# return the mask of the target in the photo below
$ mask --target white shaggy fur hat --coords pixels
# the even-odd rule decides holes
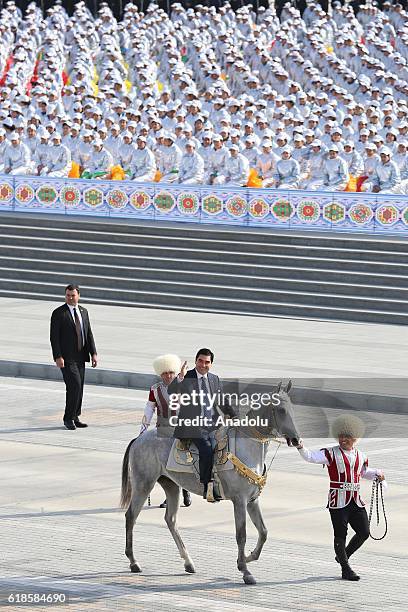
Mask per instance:
[[[180,372],[181,366],[181,360],[177,355],[173,354],[167,354],[156,357],[153,363],[153,367],[156,374],[160,376],[162,373],[171,371],[177,374]]]
[[[359,418],[351,414],[342,414],[335,419],[332,424],[331,429],[332,435],[336,440],[341,435],[345,435],[350,436],[354,438],[360,439],[364,435],[365,427],[363,421]]]

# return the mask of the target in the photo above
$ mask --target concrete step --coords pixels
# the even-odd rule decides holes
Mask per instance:
[[[62,241],[66,243],[95,244],[98,250],[108,244],[118,253],[123,253],[124,248],[141,247],[179,249],[181,245],[187,249],[203,252],[212,251],[252,255],[257,253],[287,256],[339,259],[351,259],[355,260],[397,263],[408,263],[408,251],[398,250],[399,245],[391,245],[390,251],[367,249],[361,245],[358,247],[351,245],[340,247],[328,244],[277,244],[268,240],[248,241],[245,235],[241,235],[241,240],[227,240],[216,237],[208,238],[202,238],[188,235],[177,237],[148,234],[141,235],[126,233],[91,231],[68,230],[37,227],[28,227],[22,235],[19,227],[7,226],[2,226],[2,235],[4,244],[10,244],[9,239],[16,245],[22,244],[35,246],[38,241],[42,241],[46,244],[58,246]]]
[[[362,308],[366,310],[377,310],[390,313],[408,314],[408,301],[399,299],[384,299],[371,297],[351,296],[345,296],[335,293],[324,293],[290,290],[282,291],[278,290],[239,288],[233,286],[199,285],[188,283],[153,281],[137,281],[129,282],[127,286],[122,288],[118,287],[115,279],[108,280],[102,277],[84,279],[81,285],[87,288],[87,295],[97,300],[105,296],[118,301],[123,300],[136,302],[140,299],[146,300],[147,294],[157,307],[162,304],[163,296],[171,296],[174,302],[187,295],[192,301],[203,300],[208,304],[222,300],[228,302],[233,309],[238,308],[244,294],[245,302],[258,312],[264,311],[266,304],[286,304],[295,303],[300,307],[311,308],[316,306],[328,308],[349,309]],[[46,281],[32,279],[6,279],[0,270],[0,286],[7,280],[9,289],[26,291],[29,286],[37,290],[41,285],[53,287],[61,293],[66,277],[62,275],[53,275]]]
[[[238,292],[245,291],[256,293],[261,290],[277,292],[284,294],[291,291],[326,294],[357,298],[396,300],[404,302],[408,299],[408,287],[399,287],[393,284],[383,285],[368,285],[336,281],[332,282],[325,280],[324,284],[319,284],[314,280],[275,277],[271,275],[267,278],[237,274],[233,276],[227,275],[222,272],[213,273],[203,272],[190,272],[182,270],[166,269],[155,270],[143,268],[124,269],[96,264],[78,266],[64,262],[46,262],[37,268],[29,267],[31,260],[18,261],[18,266],[7,267],[0,259],[0,275],[3,279],[34,280],[41,278],[63,285],[67,278],[71,278],[80,285],[102,286],[106,288],[138,288],[143,283],[173,287],[213,287],[217,295],[221,295],[224,288],[234,289]]]
[[[275,265],[263,266],[259,265],[255,267],[247,264],[223,264],[221,270],[219,264],[213,262],[205,263],[195,262],[195,270],[190,270],[184,267],[178,268],[178,274],[211,276],[215,278],[219,276],[254,278],[255,282],[265,283],[270,277],[285,280],[322,281],[322,274],[326,283],[352,284],[357,286],[360,284],[374,288],[377,286],[395,288],[403,288],[408,287],[408,277],[396,274],[382,274],[362,272],[348,272],[339,267],[333,270],[323,268],[309,269],[305,267],[299,267]],[[71,274],[80,268],[81,273],[97,273],[109,275],[115,275],[119,278],[136,277],[167,278],[168,274],[175,274],[171,259],[165,261],[161,258],[152,258],[148,260],[138,257],[131,258],[114,256],[89,255],[86,261],[82,261],[85,256],[81,256],[81,262],[67,262],[66,258],[56,259],[47,259],[41,258],[42,251],[38,250],[36,258],[18,256],[0,255],[0,268],[27,268],[34,262],[37,269],[53,271],[57,269]]]
[[[196,250],[223,253],[245,253],[249,255],[268,254],[303,257],[347,259],[397,263],[408,263],[408,252],[401,249],[399,244],[389,245],[388,251],[371,248],[364,248],[363,244],[356,245],[341,246],[326,244],[306,244],[265,242],[260,236],[257,241],[247,239],[247,235],[241,234],[240,239],[229,240],[213,237],[197,237],[193,235],[177,236],[157,235],[153,233],[138,234],[113,232],[91,231],[85,229],[80,232],[81,241],[89,245],[96,243],[98,251],[101,245],[109,244],[114,249],[116,244],[123,247],[142,246],[155,247],[161,249],[167,248],[171,249],[180,248],[181,242],[184,247]],[[61,239],[67,244],[78,241],[78,229],[51,228],[32,226],[24,228],[2,225],[2,235],[9,245],[8,238],[13,239],[13,244],[20,245],[29,238],[34,242],[44,240],[45,244],[51,245],[56,241],[57,248]],[[27,230],[21,235],[21,229]]]
[[[134,245],[113,245],[108,242],[104,243],[99,242],[91,243],[79,240],[74,243],[69,244],[61,240],[33,238],[28,241],[18,237],[2,236],[0,248],[0,255],[13,252],[16,257],[22,256],[35,258],[37,254],[47,252],[61,257],[68,252],[75,253],[76,261],[89,261],[88,256],[94,254],[99,256],[140,258],[144,261],[154,258],[162,261],[167,260],[173,260],[177,267],[189,265],[192,269],[198,261],[226,263],[238,263],[252,266],[263,265],[274,265],[315,268],[322,266],[327,269],[336,270],[340,265],[344,270],[377,273],[408,274],[408,263],[400,263],[386,262],[380,263],[367,260],[339,260],[335,258],[301,257],[294,255],[281,255],[243,252],[231,253],[220,251],[207,251],[204,258],[200,251],[193,248],[161,247],[154,247]]]
[[[291,244],[341,248],[353,248],[360,250],[398,251],[402,253],[408,253],[408,243],[402,236],[374,235],[365,235],[349,233],[335,234],[319,233],[315,231],[277,229],[271,228],[266,229],[241,226],[231,227],[156,221],[141,221],[133,222],[127,219],[120,219],[104,218],[96,219],[88,217],[84,224],[84,217],[66,216],[30,213],[18,214],[10,212],[0,213],[0,226],[19,227],[19,234],[23,235],[25,231],[30,232],[32,228],[43,229],[47,226],[51,226],[54,236],[59,231],[75,230],[83,235],[87,232],[100,232],[108,235],[115,234],[121,234],[139,236],[145,235],[174,238],[185,238],[190,236],[196,239],[205,239],[238,242],[244,240],[248,242],[286,245]]]
[[[171,294],[163,294],[158,295],[144,294],[140,301],[125,300],[122,296],[119,300],[105,297],[97,298],[93,295],[93,287],[82,286],[83,292],[88,297],[83,303],[95,303],[120,306],[131,306],[190,311],[220,313],[235,315],[270,316],[293,318],[316,318],[322,320],[329,320],[404,325],[408,325],[408,316],[404,313],[374,310],[367,310],[363,308],[344,309],[333,306],[329,307],[289,303],[268,303],[258,304],[258,308],[254,308],[254,304],[242,299],[237,304],[231,304],[229,300],[217,299],[202,296],[198,298],[189,295],[179,296]],[[61,301],[61,287],[46,286],[38,284],[26,285],[24,290],[3,289],[0,283],[0,296],[24,299],[40,299]]]

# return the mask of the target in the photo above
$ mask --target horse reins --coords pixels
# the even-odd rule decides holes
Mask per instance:
[[[387,534],[388,530],[388,525],[384,502],[383,491],[383,483],[376,478],[373,482],[371,495],[369,515],[368,521],[369,525],[369,534],[372,539],[378,541],[384,539]],[[380,523],[380,516],[379,499],[381,494],[381,499],[382,511],[384,519],[385,528],[384,533],[381,537],[374,537],[371,532],[371,523],[373,511],[374,503],[375,500],[376,514],[376,526],[378,527]],[[380,489],[380,496],[379,494],[379,488]]]

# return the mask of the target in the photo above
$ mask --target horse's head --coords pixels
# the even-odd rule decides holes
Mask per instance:
[[[290,380],[286,387],[282,389],[282,382],[279,383],[276,393],[279,397],[279,405],[274,406],[274,413],[276,428],[279,434],[286,439],[288,446],[297,446],[299,442],[300,436],[298,432],[294,417],[294,412],[291,400],[289,395],[292,388],[292,383]]]

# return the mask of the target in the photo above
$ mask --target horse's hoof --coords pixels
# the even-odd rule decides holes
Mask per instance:
[[[191,574],[196,573],[196,571],[194,565],[191,563],[186,563],[184,567],[186,572]]]
[[[140,566],[136,563],[131,565],[130,564],[130,569],[132,573],[138,573],[142,572],[142,570]]]
[[[250,585],[254,585],[256,584],[256,580],[252,574],[248,574],[243,576],[243,581],[244,579],[245,584]]]

